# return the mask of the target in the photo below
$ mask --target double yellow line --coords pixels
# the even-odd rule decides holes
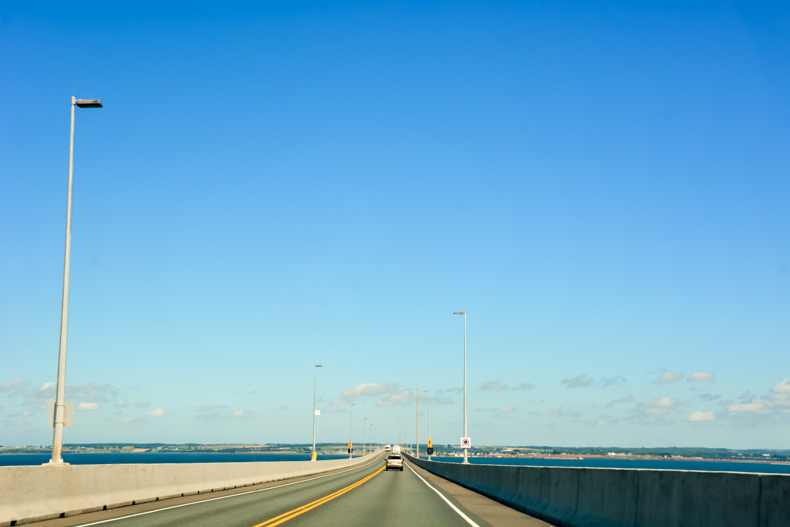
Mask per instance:
[[[383,467],[359,481],[332,494],[326,496],[303,506],[270,519],[262,523],[256,525],[253,527],[273,527],[281,524],[330,501],[363,484],[382,472],[386,468]]]

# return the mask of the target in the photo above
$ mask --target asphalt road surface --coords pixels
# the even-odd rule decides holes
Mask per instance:
[[[333,527],[375,526],[379,527],[412,526],[482,527],[545,526],[549,525],[454,484],[406,462],[403,471],[385,471],[383,457],[357,468],[237,489],[142,504],[36,523],[37,527],[67,527],[100,525],[106,527],[212,526],[243,527],[273,527],[279,525],[290,527],[320,526]]]

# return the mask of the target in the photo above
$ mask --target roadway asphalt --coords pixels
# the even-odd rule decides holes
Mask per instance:
[[[245,488],[153,502],[36,523],[36,527],[67,527],[100,525],[108,527],[150,527],[188,525],[192,527],[212,526],[245,527],[273,527],[280,524],[289,527],[319,526],[334,527],[373,526],[379,527],[410,526],[476,526],[484,527],[545,526],[549,525],[445,480],[406,462],[403,471],[383,471],[383,457],[374,462],[361,467]]]

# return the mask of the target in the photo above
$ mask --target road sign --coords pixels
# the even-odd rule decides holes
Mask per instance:
[[[467,449],[471,448],[471,439],[469,438],[461,438],[461,448]]]
[[[433,447],[432,440],[433,439],[428,439],[427,442],[427,446],[428,448],[432,448]]]

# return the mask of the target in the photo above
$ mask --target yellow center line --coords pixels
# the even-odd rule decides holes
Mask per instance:
[[[347,487],[303,506],[270,519],[262,523],[256,525],[253,527],[274,527],[283,523],[330,501],[361,485],[369,480],[383,471],[385,467],[383,467],[372,474],[359,481],[352,484]]]

